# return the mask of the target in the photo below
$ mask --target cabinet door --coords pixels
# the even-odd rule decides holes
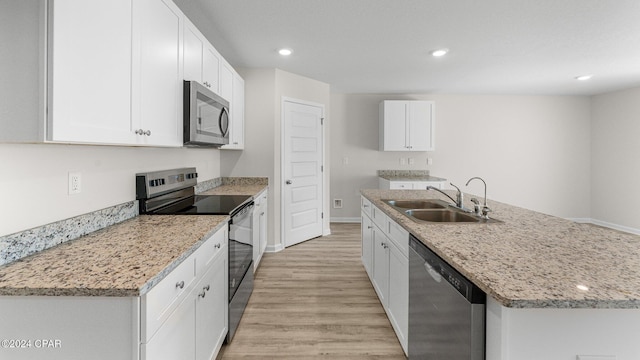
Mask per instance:
[[[261,254],[264,254],[267,244],[267,230],[268,208],[268,191],[265,190],[262,195],[261,203],[260,224],[259,232],[260,234],[260,248]]]
[[[223,98],[231,103],[233,94],[233,71],[230,65],[225,62],[223,62],[220,67],[220,90],[219,95]]]
[[[142,130],[143,134],[138,134],[138,142],[142,144],[182,146],[182,65],[181,61],[182,15],[179,9],[169,0],[135,0],[133,4],[133,77],[132,118],[135,130]]]
[[[203,84],[215,93],[219,93],[220,89],[219,73],[220,61],[220,56],[217,52],[211,45],[205,47],[203,61]]]
[[[383,232],[377,226],[373,226],[372,232],[373,254],[373,284],[381,303],[385,308],[387,307],[389,283],[389,249],[388,240]]]
[[[74,0],[59,0],[50,3],[50,11],[51,31],[49,37],[50,45],[49,111],[47,139],[52,141],[127,144],[134,144],[136,139],[131,129],[131,63],[132,19],[131,0],[96,1]]]
[[[184,31],[183,58],[184,80],[202,82],[203,76],[203,54],[204,44],[199,32],[191,22],[185,21]]]
[[[410,151],[434,151],[433,120],[432,112],[434,103],[425,101],[413,101],[407,103],[407,128],[408,144],[410,148]]]
[[[362,262],[365,269],[370,278],[374,277],[373,276],[372,270],[373,264],[373,224],[371,220],[363,211],[361,218],[361,252]]]
[[[258,198],[255,202],[255,206],[252,215],[252,232],[253,254],[253,272],[257,271],[258,266],[261,259],[260,242],[260,218],[261,208],[260,199]]]
[[[219,255],[195,289],[194,295],[195,299],[195,360],[210,360],[221,347],[227,332],[227,309],[228,305],[227,296],[228,291],[227,282],[227,258],[226,253]],[[189,359],[185,356],[176,357],[176,359]]]
[[[230,123],[229,144],[223,148],[227,149],[235,149],[237,150],[244,149],[244,80],[238,75],[234,73],[233,77],[232,96],[230,108]]]
[[[381,107],[380,112],[380,150],[385,151],[408,151],[406,116],[406,101],[383,101],[380,106]]]
[[[183,302],[167,320],[149,342],[141,345],[141,359],[146,360],[164,360],[187,359],[194,359],[195,355],[195,344],[194,339],[196,335],[195,331],[196,327],[195,320],[195,303],[190,296]]]
[[[408,297],[409,287],[408,259],[397,246],[393,242],[389,242],[389,285],[387,307],[387,312],[390,320],[403,349],[407,354],[408,324]]]

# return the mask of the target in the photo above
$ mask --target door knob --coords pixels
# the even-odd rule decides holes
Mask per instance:
[[[292,184],[292,180],[286,180],[285,184],[286,183],[288,185]]]

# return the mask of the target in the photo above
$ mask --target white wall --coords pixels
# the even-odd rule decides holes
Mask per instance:
[[[330,137],[332,198],[343,198],[343,209],[332,209],[331,218],[359,218],[359,188],[377,188],[376,169],[429,169],[432,175],[446,178],[467,192],[481,195],[484,189],[479,181],[465,188],[466,181],[473,176],[483,177],[488,183],[488,198],[562,217],[590,218],[590,101],[588,97],[448,95],[398,95],[332,94],[332,124]],[[435,100],[435,152],[378,152],[378,103],[386,99]],[[400,165],[399,157],[416,159],[414,166]],[[427,167],[426,158],[433,158],[433,165]],[[343,164],[343,157],[348,157],[348,165]]]
[[[640,191],[638,185],[640,174],[640,87],[632,89],[592,97],[592,187],[591,191],[592,203],[592,217],[598,220],[640,230],[640,211],[637,204],[640,204]]]
[[[281,102],[283,96],[317,103],[325,104],[325,113],[329,113],[330,92],[329,85],[318,81],[276,69],[257,69],[239,68],[238,71],[245,80],[245,151],[239,152],[223,151],[221,157],[221,172],[223,176],[268,176],[270,185],[269,198],[269,216],[268,245],[273,249],[278,249],[283,245],[280,231],[281,213],[280,199],[281,193],[281,153],[280,149],[281,131]],[[325,228],[329,229],[329,217],[325,216]],[[325,203],[328,204],[329,193],[327,188]],[[328,180],[329,173],[324,172]]]
[[[220,150],[210,149],[161,148],[39,144],[0,144],[0,198],[2,202],[0,209],[0,236],[6,235],[126,202],[135,200],[135,173],[181,167],[196,167],[199,173],[199,181],[220,177],[219,160]],[[81,194],[68,195],[68,172],[81,172]]]

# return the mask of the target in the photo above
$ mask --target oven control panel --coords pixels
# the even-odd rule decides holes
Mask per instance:
[[[195,186],[197,182],[198,175],[195,168],[182,168],[178,169],[160,171],[143,173],[136,174],[136,198],[139,200],[146,200],[169,192],[183,189]]]

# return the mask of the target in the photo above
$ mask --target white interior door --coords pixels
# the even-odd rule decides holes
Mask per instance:
[[[324,113],[324,106],[304,104],[288,100],[284,100],[283,105],[284,126],[283,143],[283,214],[284,222],[283,237],[285,246],[290,246],[322,235],[323,221],[323,173],[323,137],[322,124]]]

